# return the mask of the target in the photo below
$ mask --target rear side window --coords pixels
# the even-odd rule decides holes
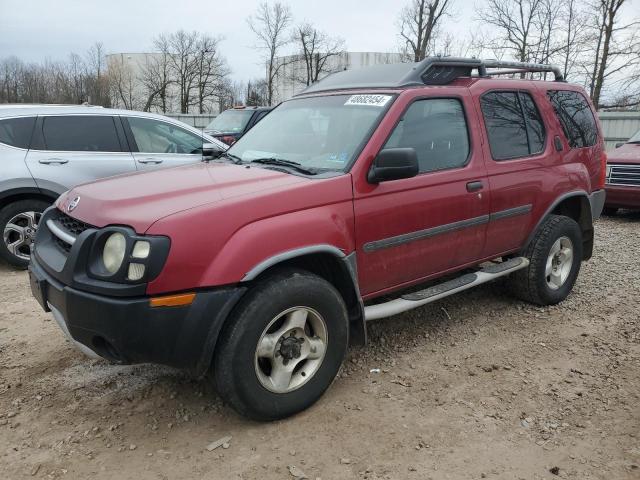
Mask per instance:
[[[556,91],[547,91],[550,101],[560,122],[565,135],[571,148],[579,148],[591,146],[596,144],[598,139],[598,135],[596,123],[593,113],[588,103],[583,95],[577,92],[569,91]]]
[[[459,100],[453,99],[426,99],[416,101],[409,107],[383,148],[410,147],[416,150],[420,173],[465,166],[470,151],[468,131],[463,108]]]
[[[527,92],[490,92],[481,97],[481,107],[484,118],[493,160],[505,160],[524,157],[540,153],[544,148],[545,128],[537,108],[532,97]]]
[[[56,151],[118,152],[122,151],[118,137],[113,117],[109,116],[90,116],[51,116],[43,118],[42,131],[45,149]]]
[[[21,117],[17,118],[13,118],[0,120],[0,142],[11,146],[25,149],[29,148],[30,141],[35,123],[35,117]]]

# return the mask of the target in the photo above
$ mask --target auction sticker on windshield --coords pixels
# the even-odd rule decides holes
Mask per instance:
[[[370,106],[381,107],[385,106],[392,97],[391,95],[359,94],[361,95],[352,95],[345,103],[345,105],[354,105],[363,106],[361,105]]]

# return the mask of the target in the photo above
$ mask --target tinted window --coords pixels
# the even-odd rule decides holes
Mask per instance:
[[[490,147],[493,159],[502,160],[518,158],[540,153],[544,147],[545,131],[543,123],[533,100],[529,94],[524,92],[491,92],[481,97],[481,106],[489,139]]]
[[[598,135],[595,119],[587,101],[581,93],[570,91],[549,91],[548,95],[561,124],[565,135],[571,148],[580,148],[594,145],[597,141]]]
[[[544,148],[545,132],[544,126],[541,118],[533,99],[529,94],[520,91],[519,96],[526,118],[529,143],[529,153],[534,154],[542,152]]]
[[[0,142],[11,146],[28,149],[32,133],[35,123],[35,117],[20,117],[0,120]]]
[[[236,110],[227,110],[218,115],[207,127],[207,130],[212,130],[218,133],[241,133],[245,128],[254,114],[254,110],[243,110],[240,109]]]
[[[529,152],[526,124],[516,92],[495,92],[484,95],[481,99],[481,105],[489,140],[492,157],[496,160],[500,160],[527,156]]]
[[[88,116],[56,116],[44,117],[42,131],[46,150],[64,151],[122,152],[113,118],[109,116]]]
[[[417,151],[420,173],[451,168],[460,167],[465,164],[469,154],[469,140],[464,113],[461,103],[454,99],[430,99],[415,101],[405,113],[383,148],[412,147]]]
[[[133,117],[128,117],[128,121],[136,143],[139,152],[150,153],[198,154],[202,152],[203,139],[199,136],[174,125],[156,120]]]

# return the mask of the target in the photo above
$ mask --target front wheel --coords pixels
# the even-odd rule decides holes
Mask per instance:
[[[13,202],[9,204],[0,210],[0,230],[3,234],[0,246],[0,256],[10,264],[19,268],[26,268],[29,262],[32,248],[39,222],[43,212],[50,204],[42,200],[30,199]]]
[[[223,329],[214,358],[213,375],[216,387],[222,398],[241,414],[257,420],[273,420],[290,416],[312,405],[332,383],[343,361],[348,345],[348,320],[346,307],[340,294],[329,282],[313,274],[299,270],[283,270],[260,281],[249,291]]]
[[[540,305],[551,305],[559,303],[566,298],[571,291],[578,275],[583,255],[582,232],[576,221],[566,216],[550,215],[539,227],[533,239],[523,255],[529,259],[530,263],[528,267],[514,273],[510,279],[511,290],[518,297],[528,302]]]

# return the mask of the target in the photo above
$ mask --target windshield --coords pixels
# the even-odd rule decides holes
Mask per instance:
[[[206,128],[206,130],[213,130],[219,133],[240,133],[243,131],[250,120],[254,112],[253,110],[226,110],[217,116]]]
[[[640,130],[634,134],[629,140],[628,143],[640,143]]]
[[[348,168],[384,112],[386,106],[391,103],[392,95],[334,95],[328,96],[294,99],[280,105],[250,130],[236,143],[228,151],[243,161],[249,161],[261,159],[276,159],[295,162],[308,169],[331,171],[343,171]]]

